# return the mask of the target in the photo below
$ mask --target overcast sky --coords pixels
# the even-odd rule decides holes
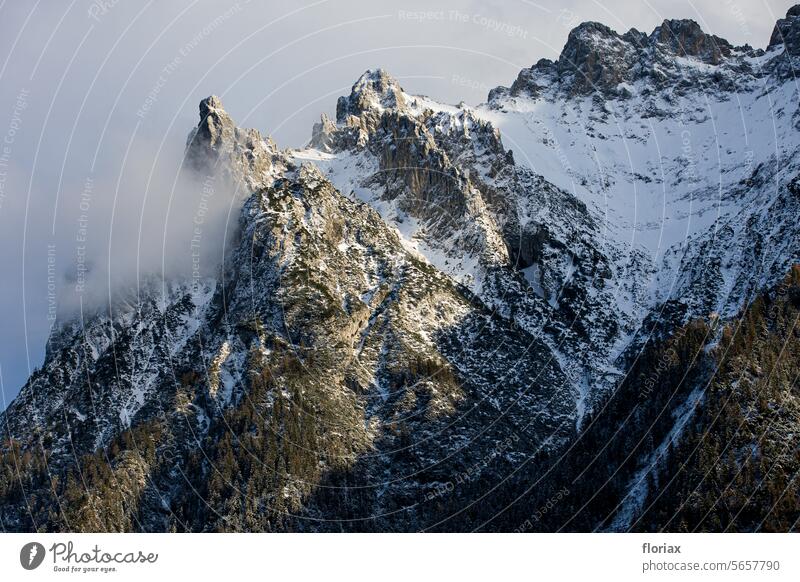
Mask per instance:
[[[692,18],[706,30],[735,43],[765,48],[776,19],[783,16],[792,2],[775,0],[597,0],[367,1],[319,0],[314,2],[150,0],[26,0],[0,3],[0,186],[0,241],[3,267],[0,284],[0,357],[3,409],[18,391],[32,369],[41,364],[46,337],[55,311],[53,302],[71,283],[83,237],[89,249],[112,249],[89,260],[126,265],[131,252],[140,246],[151,255],[170,243],[162,234],[190,211],[179,194],[167,205],[187,132],[196,124],[198,100],[212,93],[221,96],[226,108],[240,126],[256,127],[283,146],[303,146],[321,112],[333,115],[336,101],[367,68],[383,67],[399,79],[408,92],[425,94],[445,102],[481,103],[492,86],[511,84],[519,70],[543,58],[557,58],[570,29],[583,20],[601,21],[622,33],[632,27],[649,32],[666,18]],[[152,255],[130,269],[150,268],[160,264]]]

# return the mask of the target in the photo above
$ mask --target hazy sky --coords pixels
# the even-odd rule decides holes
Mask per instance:
[[[665,18],[692,18],[708,31],[736,43],[765,48],[776,19],[783,16],[792,2],[775,0],[649,0],[638,1],[548,0],[418,1],[408,2],[321,0],[315,2],[160,0],[42,0],[0,1],[0,183],[0,244],[3,248],[0,287],[0,355],[3,409],[41,360],[52,316],[56,297],[73,284],[75,265],[84,246],[90,262],[111,265],[116,278],[159,266],[162,247],[182,243],[163,232],[180,229],[181,220],[196,211],[190,191],[173,183],[187,132],[196,124],[198,100],[212,93],[220,95],[229,113],[241,126],[256,127],[283,146],[303,146],[321,112],[334,113],[336,101],[367,68],[383,67],[399,79],[408,92],[426,94],[444,102],[482,103],[491,87],[510,84],[520,69],[543,57],[556,58],[571,27],[584,20],[600,21],[622,32],[632,27],[649,32]]]

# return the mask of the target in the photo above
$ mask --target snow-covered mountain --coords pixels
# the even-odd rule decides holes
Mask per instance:
[[[44,363],[1,417],[7,458],[24,469],[0,488],[4,529],[175,530],[317,530],[520,529],[538,511],[537,529],[631,528],[650,493],[644,479],[680,439],[719,363],[688,357],[686,386],[645,405],[618,397],[643,391],[637,384],[650,365],[664,382],[655,353],[704,325],[700,352],[712,354],[725,324],[733,325],[756,297],[774,291],[798,260],[800,105],[794,71],[800,60],[800,7],[778,21],[767,50],[735,47],[686,20],[667,20],[649,35],[633,30],[621,35],[599,23],[584,23],[572,31],[557,62],[542,60],[477,106],[452,106],[407,93],[385,70],[366,71],[338,102],[335,121],[323,115],[305,149],[283,150],[254,130],[239,129],[215,96],[200,103],[200,123],[187,140],[186,171],[200,171],[244,192],[237,236],[217,278],[186,280],[147,278],[140,289],[54,329]],[[565,508],[544,521],[540,508],[603,454],[586,438],[623,431],[655,441],[618,454],[614,502],[570,525]],[[576,515],[590,503],[574,499],[566,506]]]

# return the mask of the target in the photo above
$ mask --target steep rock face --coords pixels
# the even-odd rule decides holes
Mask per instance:
[[[238,128],[223,107],[220,99],[215,95],[202,100],[199,106],[200,124],[188,135],[185,156],[186,164],[201,173],[229,180],[232,186],[242,188],[245,194],[267,183],[277,148],[271,140],[263,138],[257,130]]]
[[[778,54],[772,59],[766,65],[767,70],[777,78],[785,80],[795,80],[800,63],[797,58],[800,53],[800,8],[793,6],[787,13],[786,18],[778,20],[772,34],[768,48],[769,54]]]
[[[727,41],[718,37],[704,33],[699,25],[693,20],[665,20],[663,24],[656,28],[650,38],[656,42],[665,51],[680,57],[693,57],[702,62],[713,65],[719,65],[723,60],[731,56],[733,48]]]
[[[800,51],[800,22],[796,19],[800,18],[800,6],[794,6],[788,10],[785,18],[777,21],[772,33],[767,51],[783,46],[786,52],[795,57]]]
[[[613,89],[621,83],[630,79],[631,72],[638,59],[638,51],[631,38],[622,37],[604,25],[597,23],[585,23],[571,31],[566,44],[554,68],[559,76],[573,76],[571,92],[576,93],[592,92],[597,87],[607,90]],[[518,84],[515,91],[519,91],[523,88]]]

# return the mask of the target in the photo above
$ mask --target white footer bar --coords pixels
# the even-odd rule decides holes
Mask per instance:
[[[578,579],[605,580],[799,580],[800,537],[795,534],[433,534],[190,534],[1,534],[0,539],[0,579],[5,580],[165,580],[167,576],[179,576],[183,580],[237,581],[257,575],[259,580],[391,581],[426,580],[574,580]]]

